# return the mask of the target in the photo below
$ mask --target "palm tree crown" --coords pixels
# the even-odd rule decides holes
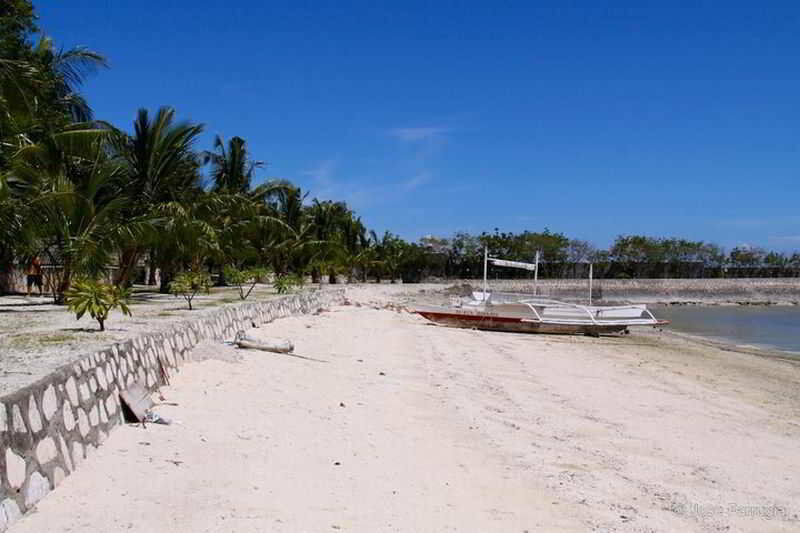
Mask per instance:
[[[210,163],[212,168],[211,175],[213,181],[212,192],[225,192],[235,194],[243,194],[249,192],[256,169],[266,166],[265,162],[250,160],[246,141],[239,137],[232,137],[226,146],[224,139],[217,135],[214,142],[214,151],[205,151],[203,155],[204,163]]]

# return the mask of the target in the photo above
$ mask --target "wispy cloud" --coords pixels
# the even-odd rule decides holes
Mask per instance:
[[[337,159],[327,159],[318,163],[316,167],[302,172],[303,175],[311,178],[316,182],[329,182],[332,178],[337,165]]]
[[[435,160],[438,153],[447,145],[450,128],[442,126],[390,128],[383,130],[383,134],[402,142],[393,149],[394,154],[384,161],[378,166],[383,168],[371,169],[371,177],[359,172],[354,175],[348,171],[349,165],[338,157],[325,158],[301,173],[311,191],[309,198],[344,200],[350,205],[356,208],[394,203],[436,180]],[[353,161],[354,166],[363,166],[363,161]]]
[[[403,173],[409,177],[399,182],[399,191],[404,192],[410,192],[433,181],[436,175],[435,169],[435,158],[448,143],[448,137],[451,132],[451,128],[439,125],[438,126],[400,127],[386,130],[389,136],[403,142],[405,147],[401,150],[406,160],[401,166],[405,168]]]
[[[310,178],[312,182],[310,186],[312,196],[321,200],[332,199],[337,192],[337,185],[334,179],[335,172],[338,165],[338,159],[332,158],[320,161],[314,168],[301,172],[302,175]]]
[[[371,179],[365,180],[350,176],[345,176],[345,171],[341,170],[342,165],[340,159],[336,157],[322,160],[308,170],[301,172],[302,177],[310,178],[309,188],[310,194],[306,201],[311,202],[315,198],[322,201],[327,200],[344,201],[350,206],[356,208],[363,208],[380,204],[395,198],[398,192],[405,192],[403,188],[394,183]]]
[[[410,128],[393,128],[388,131],[390,135],[403,141],[410,142],[415,142],[426,141],[434,139],[439,139],[449,132],[449,129],[444,127],[412,127]]]
[[[401,188],[405,191],[412,191],[416,189],[420,186],[430,181],[433,177],[431,172],[427,170],[422,170],[414,176],[406,180],[401,183]]]

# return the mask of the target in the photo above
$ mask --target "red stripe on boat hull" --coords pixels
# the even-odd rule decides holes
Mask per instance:
[[[491,316],[463,313],[451,313],[422,310],[417,310],[418,314],[435,323],[449,327],[468,328],[496,331],[527,333],[585,334],[614,333],[628,329],[625,325],[601,325],[589,324],[583,325],[546,323],[525,320],[515,317]]]

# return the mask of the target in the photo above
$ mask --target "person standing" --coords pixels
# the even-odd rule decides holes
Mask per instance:
[[[42,295],[43,284],[42,277],[42,267],[41,262],[38,256],[35,256],[29,265],[26,270],[26,276],[27,296],[30,297],[31,293],[31,289],[33,285],[36,285],[40,296]]]

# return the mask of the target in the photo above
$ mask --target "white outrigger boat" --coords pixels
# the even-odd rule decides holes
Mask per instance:
[[[486,266],[489,260],[499,265],[538,271],[538,255],[536,265],[492,258],[485,254],[484,269],[484,291],[473,293],[472,300],[466,302],[456,301],[451,307],[419,306],[415,311],[432,322],[446,326],[512,332],[577,334],[598,335],[602,333],[627,332],[630,326],[649,326],[656,327],[668,324],[668,321],[656,319],[644,304],[605,306],[581,305],[549,299],[501,293],[496,296],[486,290]]]

